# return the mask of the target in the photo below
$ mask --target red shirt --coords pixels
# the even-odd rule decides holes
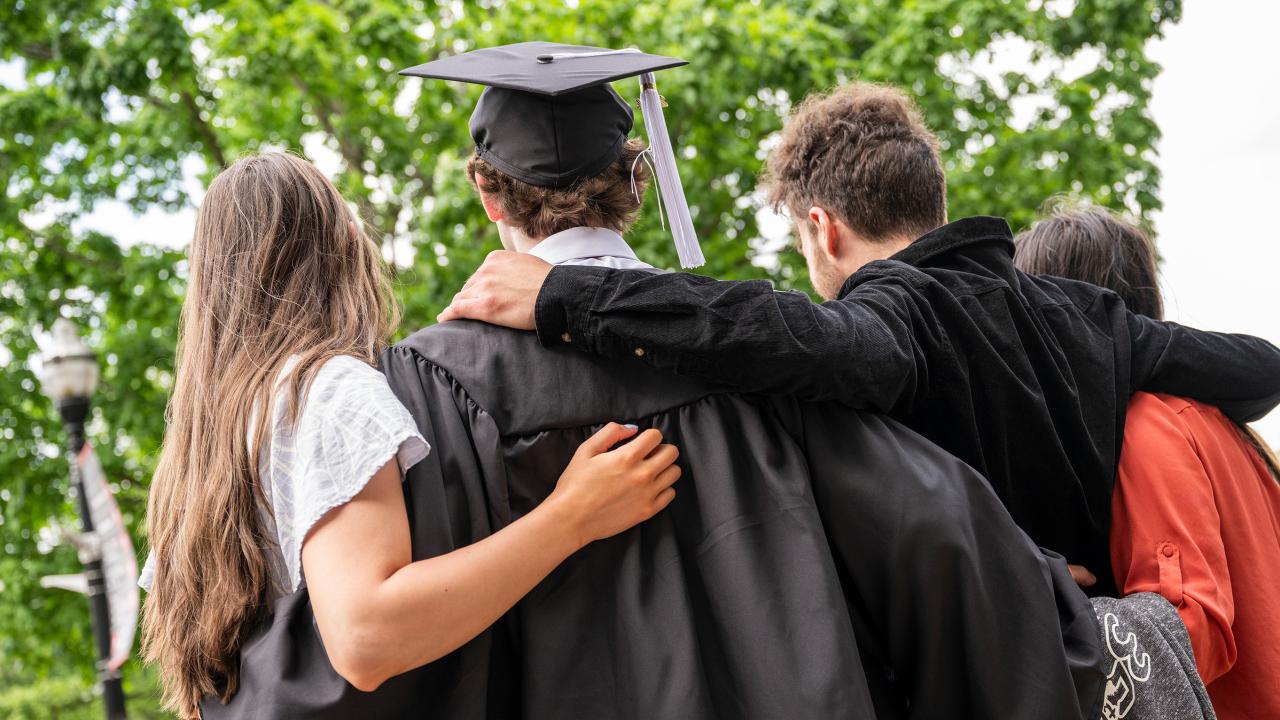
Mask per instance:
[[[1113,503],[1111,546],[1113,570],[1122,593],[1158,592],[1176,606],[1188,630],[1196,662],[1220,718],[1224,720],[1280,718],[1280,487],[1267,465],[1238,429],[1215,408],[1177,397],[1139,393],[1130,402]]]

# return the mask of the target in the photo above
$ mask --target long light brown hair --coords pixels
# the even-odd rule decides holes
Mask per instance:
[[[199,699],[212,693],[226,703],[238,688],[239,647],[267,615],[273,580],[267,553],[277,542],[263,522],[265,499],[258,472],[258,456],[269,437],[276,379],[289,357],[299,358],[286,386],[289,422],[296,422],[306,390],[318,367],[331,356],[352,355],[373,365],[397,319],[387,271],[376,244],[360,230],[347,203],[320,171],[304,159],[289,154],[267,153],[238,160],[212,182],[201,206],[189,255],[190,280],[181,315],[174,388],[167,412],[168,427],[149,497],[147,530],[156,565],[153,585],[142,612],[142,656],[159,669],[166,706],[185,718],[199,717]],[[265,421],[253,423],[254,413],[261,413]]]

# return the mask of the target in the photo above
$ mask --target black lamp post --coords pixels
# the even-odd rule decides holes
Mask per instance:
[[[80,544],[80,557],[87,582],[93,632],[96,644],[98,677],[102,685],[107,720],[117,720],[127,717],[120,673],[109,669],[107,665],[111,650],[111,632],[109,611],[99,543],[96,536],[77,457],[85,444],[85,424],[89,413],[90,399],[98,381],[98,367],[96,357],[80,338],[75,325],[65,318],[60,318],[53,324],[53,344],[44,355],[41,381],[46,392],[54,401],[66,428],[71,471],[71,483],[75,491],[85,542]]]

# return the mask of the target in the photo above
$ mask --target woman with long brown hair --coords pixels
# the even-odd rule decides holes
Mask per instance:
[[[321,638],[334,669],[360,690],[373,690],[388,678],[442,657],[478,635],[578,548],[647,520],[671,501],[679,471],[676,448],[662,444],[659,432],[610,423],[583,444],[547,500],[518,521],[480,542],[442,556],[411,562],[408,520],[400,485],[404,472],[431,450],[374,365],[396,321],[387,273],[375,243],[361,231],[348,205],[329,181],[309,162],[289,154],[269,153],[241,159],[215,178],[202,203],[190,252],[190,282],[182,313],[174,388],[168,411],[168,430],[151,489],[147,522],[151,554],[141,582],[150,591],[143,612],[143,655],[159,669],[167,706],[185,718],[198,717],[202,698],[228,699],[237,691],[240,646],[269,614],[272,601],[306,584]]]
[[[1176,606],[1188,630],[1196,663],[1220,719],[1280,718],[1280,527],[1280,478],[1273,453],[1250,428],[1232,423],[1217,408],[1179,397],[1138,392],[1129,405],[1112,505],[1111,561],[1121,593],[1158,592]],[[1059,202],[1047,216],[1017,238],[1016,263],[1024,272],[1077,279],[1114,290],[1132,311],[1161,320],[1163,311],[1154,247],[1142,229],[1101,208]]]

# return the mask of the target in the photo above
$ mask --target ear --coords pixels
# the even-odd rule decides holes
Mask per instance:
[[[475,177],[476,185],[481,202],[490,221],[496,223],[502,221],[505,217],[498,198],[485,190],[485,181],[478,173]]]
[[[838,259],[844,249],[841,244],[841,238],[837,220],[821,207],[813,206],[808,210],[808,218],[815,229],[814,241],[816,246],[834,260]]]

